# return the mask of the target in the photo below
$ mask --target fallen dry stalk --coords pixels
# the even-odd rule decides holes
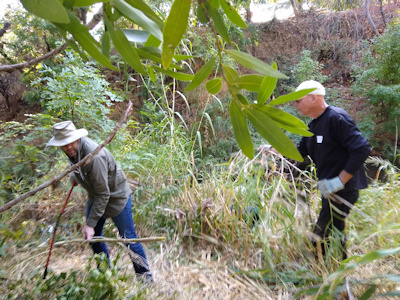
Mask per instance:
[[[146,238],[136,238],[128,239],[106,238],[96,238],[89,240],[80,239],[76,239],[61,241],[54,243],[54,246],[62,246],[67,244],[76,243],[89,243],[98,242],[119,243],[139,243],[154,242],[165,241],[167,237],[148,237]],[[42,244],[37,247],[39,248],[43,248],[48,246],[47,243],[42,243]]]

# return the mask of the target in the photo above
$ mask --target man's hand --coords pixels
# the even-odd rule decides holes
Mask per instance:
[[[94,235],[94,228],[87,225],[85,225],[83,229],[83,239],[88,240],[92,239]]]
[[[342,182],[338,176],[335,177],[330,179],[325,179],[321,180],[318,182],[318,186],[321,192],[322,197],[327,198],[328,196],[341,190],[344,189],[344,186]]]

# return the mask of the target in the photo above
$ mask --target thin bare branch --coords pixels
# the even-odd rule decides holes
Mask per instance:
[[[117,132],[122,126],[126,121],[127,118],[132,111],[133,105],[129,100],[128,106],[124,114],[109,136],[105,140],[104,142],[100,144],[97,148],[86,156],[79,162],[73,165],[65,171],[56,177],[46,182],[34,189],[33,189],[26,193],[19,196],[13,200],[0,207],[0,213],[1,213],[9,209],[16,204],[25,199],[36,194],[39,191],[49,186],[54,184],[59,181],[70,173],[77,169],[79,167],[85,164],[90,162],[93,157],[105,146],[110,143],[115,136]]]
[[[22,69],[30,67],[39,63],[44,60],[48,59],[54,56],[63,51],[68,47],[68,43],[64,43],[64,44],[43,55],[39,57],[23,63],[14,64],[10,65],[4,65],[0,66],[0,72],[11,72],[14,70],[22,70]],[[100,21],[102,18],[103,13],[102,8],[93,16],[93,17],[87,26],[89,29],[93,29]]]

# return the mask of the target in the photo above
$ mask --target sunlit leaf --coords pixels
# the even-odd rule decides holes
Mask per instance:
[[[216,29],[221,37],[228,43],[230,43],[230,40],[227,28],[226,27],[222,17],[218,10],[216,9],[212,6],[205,2],[205,6],[208,13],[211,18],[212,19]]]
[[[195,75],[193,80],[192,81],[185,89],[185,91],[189,91],[192,90],[197,87],[205,80],[206,80],[211,73],[215,65],[216,57],[212,57]]]
[[[279,152],[286,157],[294,159],[299,161],[303,161],[302,157],[293,143],[285,134],[275,123],[267,114],[259,110],[252,108],[245,108],[244,112],[259,134],[264,138]]]
[[[213,94],[217,94],[220,90],[222,86],[221,80],[223,79],[221,78],[216,78],[211,80],[206,83],[206,89],[207,89],[209,93]]]
[[[63,5],[59,1],[49,0],[21,0],[21,2],[27,11],[39,17],[50,21],[51,22],[67,24],[71,22],[67,14],[67,12]]]
[[[246,75],[238,77],[234,83],[239,89],[245,89],[249,91],[258,92],[260,88],[260,86],[264,78],[263,76],[259,75],[252,74],[250,75]]]
[[[125,35],[129,42],[141,43],[145,43],[147,40],[150,34],[147,32],[142,30],[128,29],[121,29]]]
[[[165,70],[168,68],[171,62],[174,55],[174,51],[180,42],[184,33],[185,33],[188,23],[191,0],[175,0],[172,6],[163,31],[163,39],[162,64]]]
[[[163,73],[171,77],[181,81],[189,81],[193,80],[194,76],[194,75],[187,74],[178,72],[175,72],[170,70],[166,70],[162,68],[154,66],[152,68],[156,71]]]
[[[112,24],[108,20],[106,16],[103,17],[106,23],[107,29],[115,47],[124,60],[136,71],[143,75],[146,75],[146,72],[142,64],[138,55],[126,37],[123,31],[119,30],[114,30]]]
[[[225,50],[225,52],[229,54],[234,60],[243,66],[247,68],[257,72],[265,76],[267,76],[284,79],[288,79],[288,77],[271,66],[260,60],[246,53],[236,50]]]
[[[246,23],[244,21],[236,10],[236,9],[231,6],[226,0],[220,0],[221,7],[222,7],[226,15],[230,21],[240,27],[245,28],[247,27]]]
[[[254,148],[246,121],[246,118],[237,102],[233,99],[230,104],[230,108],[229,110],[232,126],[234,132],[235,138],[240,148],[245,155],[251,159],[254,157]]]
[[[149,18],[156,23],[159,27],[161,29],[163,28],[164,24],[162,20],[160,18],[155,12],[155,10],[150,7],[145,1],[141,0],[125,0],[128,4],[142,12]]]
[[[271,96],[275,88],[277,82],[277,78],[268,76],[265,76],[261,84],[259,92],[257,98],[257,102],[260,106],[265,104],[266,102]],[[277,69],[277,67],[276,63],[273,63],[272,68]]]
[[[278,105],[283,104],[287,102],[299,99],[303,97],[316,89],[314,88],[310,89],[306,89],[295,92],[290,93],[279,97],[269,103],[269,105]]]
[[[119,11],[122,14],[134,23],[138,25],[151,34],[155,36],[158,40],[162,41],[163,36],[159,26],[155,22],[150,19],[140,10],[133,7],[127,3],[123,0],[113,0],[114,5]]]

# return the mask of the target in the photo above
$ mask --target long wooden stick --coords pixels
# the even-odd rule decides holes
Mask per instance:
[[[102,238],[98,237],[100,238],[94,238],[90,240],[79,239],[75,239],[56,242],[53,246],[61,246],[72,243],[88,243],[99,242],[118,243],[139,243],[156,242],[165,241],[167,237],[158,237],[136,238],[128,239],[106,238]],[[36,247],[40,248],[44,248],[48,245],[44,243]]]
[[[113,130],[110,135],[106,138],[104,142],[100,144],[95,150],[90,153],[77,163],[73,165],[56,177],[44,183],[36,188],[29,191],[19,196],[13,200],[0,207],[0,213],[1,213],[9,209],[16,204],[25,199],[36,194],[39,191],[59,181],[66,176],[71,172],[72,172],[79,167],[85,164],[90,162],[93,157],[105,146],[110,143],[115,136],[117,132],[122,126],[125,123],[128,116],[132,112],[133,105],[131,101],[129,101],[128,106],[123,116]]]

